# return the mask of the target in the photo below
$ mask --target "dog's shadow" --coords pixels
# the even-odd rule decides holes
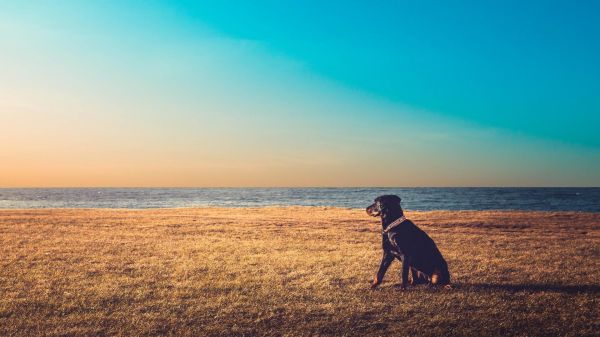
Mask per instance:
[[[457,289],[468,290],[494,290],[498,291],[521,292],[521,291],[528,292],[553,292],[569,294],[585,293],[590,294],[600,294],[600,285],[596,284],[569,285],[547,284],[499,284],[477,283],[459,283],[454,285]]]

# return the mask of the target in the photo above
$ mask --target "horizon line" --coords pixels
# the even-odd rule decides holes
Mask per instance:
[[[552,186],[546,185],[534,186],[515,186],[481,185],[477,186],[473,185],[451,185],[447,186],[20,186],[6,187],[0,186],[0,189],[358,189],[362,188],[377,189],[404,189],[427,188],[510,188],[600,188],[600,186]]]

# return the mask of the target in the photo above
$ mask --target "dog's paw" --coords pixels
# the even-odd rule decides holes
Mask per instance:
[[[403,291],[407,290],[407,285],[399,284],[397,284],[393,287],[398,290]]]
[[[378,279],[377,274],[373,279],[373,281],[371,283],[371,289],[375,289],[376,288],[381,284],[381,281]]]

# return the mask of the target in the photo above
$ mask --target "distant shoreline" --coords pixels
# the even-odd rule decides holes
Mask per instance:
[[[221,211],[223,212],[235,210],[255,212],[284,211],[288,212],[297,211],[304,212],[309,211],[356,212],[365,212],[364,208],[356,208],[332,206],[314,206],[292,205],[269,205],[265,206],[209,206],[187,207],[168,207],[146,208],[36,208],[0,208],[0,216],[4,213],[14,213],[27,212],[30,214],[38,213],[42,214],[55,212],[60,213],[68,212],[79,213],[90,211],[91,212],[117,212],[121,213],[125,212],[146,213],[181,213],[204,211],[210,212],[215,211]],[[425,216],[429,214],[454,214],[466,216],[477,214],[484,214],[488,215],[492,214],[515,215],[521,214],[526,215],[536,215],[540,216],[549,215],[553,216],[562,215],[588,215],[595,216],[600,215],[600,212],[588,211],[572,211],[538,210],[500,209],[478,210],[450,210],[446,209],[430,210],[419,210],[403,209],[407,215],[414,215]]]

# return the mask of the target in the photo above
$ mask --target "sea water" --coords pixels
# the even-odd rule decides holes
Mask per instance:
[[[25,208],[128,208],[133,209],[213,206],[234,207],[256,207],[280,205],[325,206],[356,208],[364,208],[370,204],[376,196],[387,194],[395,194],[401,197],[403,208],[411,210],[523,210],[600,212],[600,188],[378,188],[373,188],[0,188],[0,208],[18,209]]]

